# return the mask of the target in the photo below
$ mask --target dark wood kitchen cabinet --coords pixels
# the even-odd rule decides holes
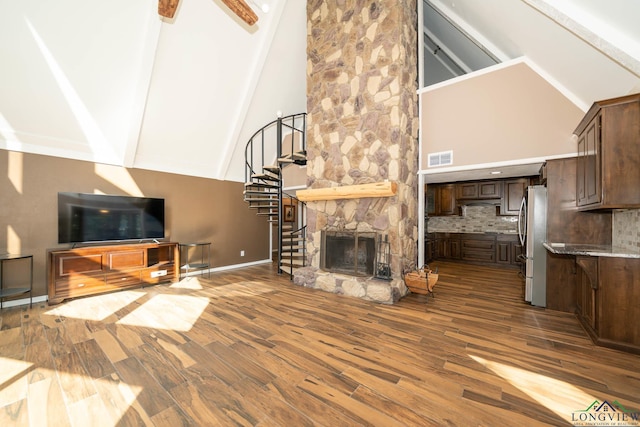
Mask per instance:
[[[461,242],[461,259],[464,261],[481,263],[482,264],[491,264],[495,263],[496,251],[495,247],[496,243],[495,235],[489,234],[479,234],[477,235],[470,234],[466,235],[462,235]]]
[[[577,168],[577,157],[550,160],[546,162],[547,183],[547,242],[562,242],[582,244],[611,245],[612,241],[612,213],[608,211],[588,212],[579,211],[576,204],[576,194],[575,187]],[[547,267],[546,284],[547,309],[573,313],[575,309],[577,282],[575,261],[574,257],[547,253],[546,263]]]
[[[435,233],[427,233],[425,240],[425,258],[424,263],[427,264],[431,262],[437,258],[437,242]]]
[[[428,184],[426,190],[427,212],[428,216],[444,216],[457,215],[458,213],[456,202],[455,184]]]
[[[437,257],[438,259],[449,260],[459,260],[461,257],[460,234],[456,233],[436,233]]]
[[[578,152],[576,182],[576,195],[577,205],[580,210],[594,210],[640,208],[640,142],[640,94],[637,94],[594,103],[574,132],[578,137]]]
[[[522,252],[517,235],[513,234],[487,233],[444,233],[436,232],[435,237],[437,249],[433,259],[446,260],[453,260],[473,264],[500,267],[519,267],[519,262],[516,256]]]
[[[518,215],[522,200],[530,183],[529,178],[518,178],[520,179],[506,180],[504,183],[504,194],[501,200],[500,211],[500,215],[505,216],[509,216]]]
[[[576,265],[580,267],[576,271],[576,314],[583,325],[588,331],[590,335],[597,336],[597,317],[596,292],[598,288],[598,257],[576,256]]]
[[[517,266],[520,264],[518,257],[522,252],[522,246],[517,235],[509,234],[499,234],[496,236],[495,253],[495,262],[499,264]]]
[[[587,333],[597,345],[640,354],[640,289],[637,285],[640,281],[640,259],[634,258],[583,256],[577,255],[575,259],[576,267],[576,314]]]
[[[502,195],[502,181],[472,181],[468,182],[458,183],[456,186],[456,196],[457,200],[482,200],[499,199]]]

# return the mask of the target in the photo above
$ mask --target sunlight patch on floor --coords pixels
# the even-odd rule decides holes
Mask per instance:
[[[125,325],[181,331],[187,331],[191,329],[209,303],[209,299],[205,297],[198,297],[182,295],[155,295],[140,306],[116,322],[116,323]]]
[[[26,385],[27,387],[26,375],[31,369],[33,365],[32,363],[4,357],[0,357],[0,408],[13,402],[17,401],[26,397]]]
[[[504,379],[539,403],[553,412],[564,420],[571,421],[572,412],[586,407],[597,398],[592,395],[586,393],[577,387],[564,381],[559,380],[523,369],[487,360],[477,356],[470,355],[471,358]]]
[[[169,286],[170,288],[179,289],[183,289],[200,290],[204,288],[197,277],[188,277],[183,279],[178,282],[174,283]]]
[[[122,291],[114,293],[101,295],[94,297],[87,297],[68,301],[47,311],[45,314],[70,318],[74,318],[95,321],[103,321],[131,304],[140,298],[144,297],[147,293],[138,291]]]
[[[47,411],[59,411],[56,388],[61,384],[65,385],[61,390],[67,401],[73,396],[75,385],[87,387],[95,391],[88,396],[76,402],[81,408],[89,398],[98,405],[92,408],[93,413],[87,414],[82,411],[68,413],[72,425],[83,425],[101,423],[101,425],[116,425],[123,416],[135,402],[143,387],[122,382],[115,374],[104,378],[94,378],[81,374],[63,371],[56,372],[48,369],[39,368],[39,380],[29,379],[33,364],[28,362],[9,358],[0,357],[0,408],[29,397],[29,401],[38,403],[28,405],[29,417],[32,425],[46,425],[50,419],[56,419],[57,414],[52,414]],[[107,408],[102,400],[103,396],[108,396],[112,404]],[[95,389],[90,385],[92,381],[96,385]]]

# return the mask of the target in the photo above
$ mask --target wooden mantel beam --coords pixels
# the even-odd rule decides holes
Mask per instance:
[[[334,200],[339,199],[350,199],[372,197],[388,197],[397,194],[397,183],[386,181],[384,182],[325,188],[301,190],[297,191],[296,196],[299,200],[304,201]]]

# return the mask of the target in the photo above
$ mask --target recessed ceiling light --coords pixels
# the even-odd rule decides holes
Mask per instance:
[[[490,174],[495,175],[501,174],[503,172],[499,171],[493,171],[491,172],[490,173]]]

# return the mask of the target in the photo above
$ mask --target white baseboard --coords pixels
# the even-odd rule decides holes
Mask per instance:
[[[200,270],[190,272],[185,276],[197,276],[206,273],[211,272],[211,273],[229,270],[258,265],[274,262],[270,259],[266,259],[264,260],[260,260],[246,263],[230,265],[226,266]]]
[[[24,298],[20,299],[7,301],[2,301],[2,309],[7,308],[26,305],[30,304],[30,298]],[[32,298],[32,303],[47,302],[48,298],[47,294],[42,296],[37,296]]]

